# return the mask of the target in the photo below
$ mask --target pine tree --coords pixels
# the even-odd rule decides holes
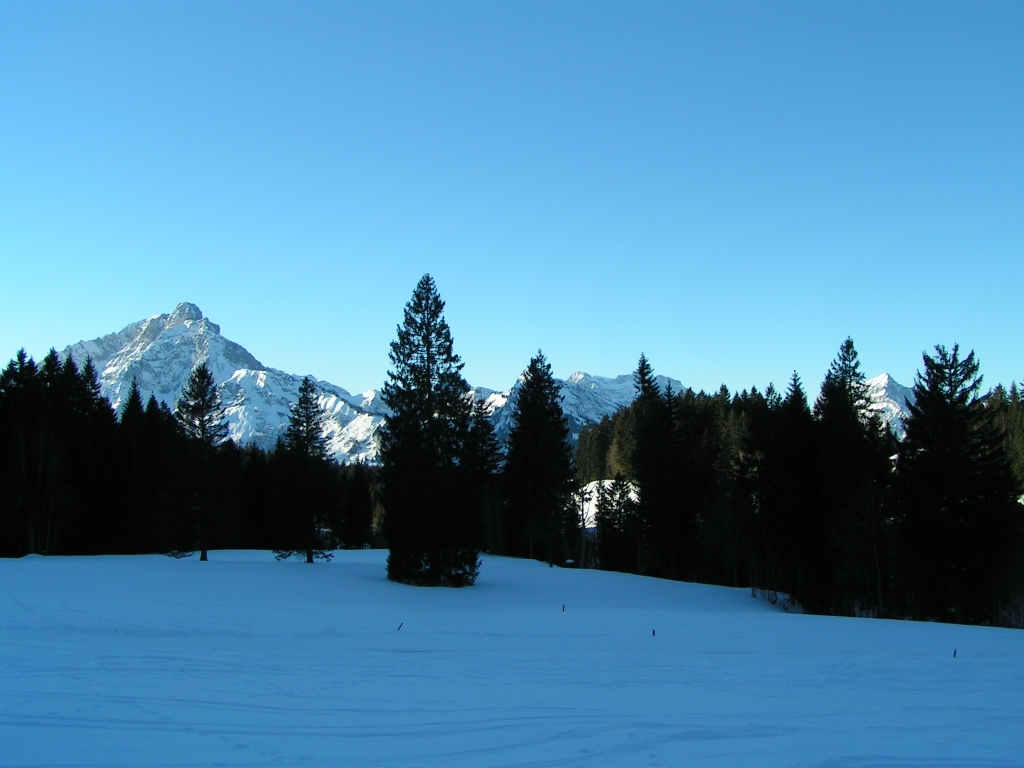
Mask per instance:
[[[1024,486],[1024,399],[1015,381],[1007,391],[999,385],[986,402],[999,401],[999,406],[995,414],[1005,436],[1006,450],[1009,456],[1014,473],[1020,483]]]
[[[329,511],[335,481],[327,455],[327,443],[324,434],[324,415],[319,402],[319,390],[308,375],[300,383],[297,401],[291,406],[289,421],[280,449],[274,457],[279,460],[281,483],[278,514],[282,547],[275,551],[279,560],[298,554],[304,555],[307,563],[312,564],[316,559],[331,560],[329,542],[327,538]]]
[[[610,479],[612,474],[608,466],[614,426],[612,417],[605,415],[598,423],[584,425],[581,430],[577,442],[574,458],[578,482],[584,485],[597,480]]]
[[[884,548],[881,505],[889,475],[887,458],[895,447],[883,439],[881,423],[870,415],[865,380],[853,341],[848,337],[843,343],[825,378],[815,408],[818,431],[818,481],[821,495],[820,514],[811,520],[805,560],[807,567],[799,597],[808,610],[848,614],[882,610],[885,577],[881,573]]]
[[[450,329],[443,315],[444,304],[430,275],[423,275],[407,305],[389,354],[391,365],[381,398],[390,410],[379,433],[382,473],[383,532],[390,550],[387,569],[389,579],[410,584],[460,586],[473,584],[479,571],[480,528],[477,508],[463,460],[469,430],[471,407],[468,397],[469,386],[461,376],[462,362],[454,352]]]
[[[191,448],[193,468],[190,474],[190,514],[186,516],[186,529],[183,533],[182,545],[174,550],[183,553],[195,548],[200,549],[200,561],[208,560],[209,542],[218,521],[215,506],[214,449],[227,439],[228,430],[224,420],[225,416],[213,376],[205,361],[194,368],[176,404],[174,415]]]
[[[289,422],[284,438],[285,448],[291,452],[313,460],[324,460],[327,456],[327,441],[324,431],[325,416],[319,402],[319,390],[311,378],[307,376],[301,380],[298,392],[298,398],[291,408]]]
[[[633,452],[630,463],[638,494],[634,525],[637,556],[637,573],[653,572],[659,575],[674,578],[676,574],[676,545],[681,535],[679,516],[675,507],[673,495],[673,447],[670,403],[663,395],[654,377],[654,371],[645,355],[641,354],[634,377],[636,397],[631,407],[635,414]]]
[[[45,550],[45,541],[39,546],[38,506],[41,499],[37,478],[46,475],[40,461],[43,448],[39,433],[45,417],[45,394],[39,367],[23,348],[0,374],[0,434],[4,442],[0,449],[0,490],[3,494],[0,521],[0,554],[17,557]]]
[[[129,392],[121,409],[120,418],[121,423],[124,424],[126,420],[130,423],[136,423],[144,417],[145,410],[138,385],[137,380],[133,378]]]
[[[225,415],[213,376],[206,363],[203,362],[194,367],[183,391],[176,404],[174,413],[186,437],[208,447],[219,445],[227,438],[228,429],[224,421]]]
[[[533,558],[536,554],[550,562],[564,561],[569,551],[565,535],[570,527],[575,530],[571,497],[574,479],[569,428],[562,408],[560,391],[544,355],[538,351],[523,374],[513,412],[504,472],[508,534],[506,538],[511,554]]]
[[[473,495],[478,501],[484,539],[487,551],[504,555],[504,545],[502,533],[500,487],[497,479],[502,457],[499,444],[485,401],[477,400],[473,406],[465,453],[465,465],[473,490]]]
[[[914,387],[915,403],[909,406],[906,437],[899,450],[896,492],[901,551],[908,574],[910,607],[918,617],[963,622],[999,621],[1000,606],[1000,568],[1020,531],[1021,507],[1016,501],[1021,489],[1011,469],[1002,434],[980,396],[982,380],[973,351],[961,359],[958,344],[949,350],[938,344],[934,356],[923,355],[924,371],[918,373]]]
[[[126,468],[128,477],[127,490],[127,498],[132,536],[133,552],[137,554],[142,551],[143,523],[140,502],[140,488],[142,479],[140,468],[141,455],[146,449],[143,438],[145,413],[137,380],[133,378],[131,386],[120,415],[120,426],[127,452]]]
[[[636,544],[631,529],[636,518],[636,504],[633,485],[619,473],[611,482],[603,481],[598,484],[595,512],[595,519],[597,531],[597,558],[600,569],[624,572],[633,572],[636,564]]]
[[[818,537],[815,533],[815,522],[819,504],[815,463],[816,449],[813,417],[799,375],[794,370],[784,399],[772,390],[766,393],[765,401],[767,408],[764,419],[755,419],[752,431],[750,448],[753,455],[754,485],[758,521],[763,529],[765,578],[760,587],[792,595],[798,600],[803,600],[804,577],[810,573],[806,562],[808,554]]]

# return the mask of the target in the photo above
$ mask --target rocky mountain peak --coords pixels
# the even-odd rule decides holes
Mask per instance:
[[[175,326],[199,321],[203,319],[203,314],[199,307],[194,304],[187,302],[182,302],[177,305],[174,311],[165,322],[164,327],[169,329]]]

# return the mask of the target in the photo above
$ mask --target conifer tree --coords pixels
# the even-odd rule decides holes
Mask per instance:
[[[675,509],[673,493],[672,453],[673,449],[670,405],[656,382],[653,369],[645,355],[641,354],[634,377],[636,397],[632,405],[634,429],[633,452],[630,463],[638,495],[636,518],[633,522],[637,554],[636,573],[650,572],[674,578],[676,573],[676,544],[680,537],[680,521]]]
[[[501,463],[501,451],[485,401],[478,400],[473,405],[465,452],[465,464],[474,497],[478,500],[484,539],[487,551],[504,555],[504,547],[501,517],[501,501],[498,474]]]
[[[1015,381],[1008,390],[999,385],[986,400],[986,405],[991,404],[996,407],[994,415],[1004,435],[1006,449],[1015,475],[1020,483],[1024,486],[1024,399]]]
[[[227,439],[228,430],[213,375],[204,361],[194,368],[176,405],[174,415],[191,448],[193,468],[190,474],[190,497],[189,514],[184,522],[186,529],[183,533],[182,546],[173,548],[177,552],[185,553],[194,548],[200,549],[200,561],[208,560],[209,541],[217,522],[214,498],[214,449]]]
[[[3,507],[0,519],[0,533],[3,537],[1,553],[8,556],[20,556],[39,552],[38,505],[43,496],[35,479],[45,474],[40,463],[42,443],[39,432],[45,413],[44,389],[39,367],[22,348],[0,374],[0,434],[4,439],[0,464],[0,488],[3,492]]]
[[[572,451],[568,424],[562,408],[560,392],[544,354],[538,351],[522,376],[513,412],[504,471],[508,534],[506,540],[512,554],[562,562],[568,555],[567,528],[575,529],[572,501],[573,481]]]
[[[136,554],[142,551],[143,525],[140,501],[140,486],[142,481],[140,463],[145,459],[139,455],[147,451],[143,436],[145,412],[137,381],[134,377],[120,415],[120,428],[127,452],[126,471],[128,482],[126,486],[133,550]]]
[[[471,410],[467,384],[461,375],[462,363],[454,351],[450,329],[443,315],[444,304],[430,275],[424,275],[416,286],[390,349],[391,368],[381,396],[390,411],[380,431],[381,493],[384,511],[383,532],[390,550],[387,564],[388,579],[412,584],[457,586],[472,585],[478,575],[480,531],[478,511],[464,464]]]
[[[124,424],[126,420],[130,423],[135,423],[144,417],[145,409],[137,381],[134,377],[129,392],[121,409],[120,418],[121,423]]]
[[[814,423],[800,376],[794,370],[784,399],[772,391],[766,392],[767,424],[755,424],[750,447],[755,458],[755,494],[759,520],[764,529],[766,578],[762,585],[775,592],[782,592],[792,595],[798,600],[803,599],[804,578],[811,575],[806,561],[821,538],[815,529],[819,503],[815,463],[816,449]]]
[[[596,480],[610,479],[612,474],[609,470],[608,461],[613,437],[614,423],[613,417],[605,415],[598,423],[584,425],[580,431],[574,457],[574,465],[576,469],[578,482],[585,485]]]
[[[810,519],[803,561],[805,565],[799,600],[812,611],[850,614],[859,611],[880,609],[883,604],[881,566],[881,505],[888,474],[887,449],[880,435],[881,423],[869,413],[866,383],[852,339],[846,338],[825,377],[815,408],[818,430],[817,471],[821,500],[818,506],[820,514]]]
[[[318,399],[319,391],[311,378],[306,376],[300,384],[297,401],[291,406],[289,421],[280,450],[276,452],[280,463],[280,476],[283,482],[279,499],[280,539],[285,545],[275,551],[279,560],[298,554],[304,555],[307,563],[312,564],[316,559],[329,560],[331,556],[326,536],[330,501],[334,484],[330,464],[327,458],[327,445],[324,433],[324,415]]]
[[[284,446],[288,451],[313,460],[324,460],[327,456],[327,441],[324,431],[325,416],[319,402],[319,390],[311,378],[307,376],[302,379],[299,387],[297,400],[290,410],[289,423],[284,436]]]
[[[1021,506],[1016,502],[1021,489],[1011,469],[1002,434],[980,396],[982,378],[973,352],[962,358],[957,344],[950,350],[937,344],[934,356],[923,354],[924,370],[917,375],[914,387],[915,403],[908,405],[907,435],[899,450],[896,494],[902,556],[909,574],[909,603],[917,617],[960,622],[998,622],[1000,607],[1000,571],[1010,547],[1020,533]]]
[[[228,429],[224,421],[225,415],[213,376],[205,361],[194,367],[175,407],[175,415],[186,437],[191,440],[211,448],[223,442],[227,437]]]
[[[620,474],[616,474],[615,478],[610,482],[603,481],[598,484],[595,511],[595,519],[597,531],[597,551],[598,563],[601,569],[623,572],[633,572],[636,564],[636,544],[631,529],[636,518],[636,503],[633,485]]]

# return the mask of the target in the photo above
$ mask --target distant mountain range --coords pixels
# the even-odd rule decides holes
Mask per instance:
[[[118,332],[72,345],[61,352],[81,364],[90,357],[99,373],[103,393],[118,410],[135,380],[145,400],[151,395],[173,407],[195,365],[205,361],[216,379],[227,415],[230,437],[238,443],[270,448],[284,432],[302,377],[265,366],[240,345],[221,335],[220,326],[207,319],[196,305],[182,302],[172,311],[130,324]],[[331,455],[341,462],[377,460],[376,432],[387,411],[376,389],[355,395],[329,382],[314,379],[321,391],[320,402],[326,415],[326,434]],[[635,395],[631,373],[610,378],[578,372],[560,381],[564,409],[575,441],[584,425],[594,423],[629,404]],[[872,407],[898,435],[902,435],[907,399],[912,400],[912,391],[885,374],[868,381]],[[471,389],[475,398],[486,403],[500,441],[507,440],[512,415],[522,379],[505,392],[478,387]],[[678,391],[685,389],[680,381],[659,375],[659,385]]]

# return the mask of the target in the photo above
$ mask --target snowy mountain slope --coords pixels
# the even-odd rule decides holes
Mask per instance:
[[[81,365],[90,357],[99,372],[102,391],[116,409],[120,409],[135,379],[145,400],[151,395],[173,407],[195,365],[205,361],[215,376],[226,411],[230,437],[238,443],[272,447],[287,425],[290,407],[296,400],[301,377],[265,366],[243,347],[221,335],[220,326],[207,319],[195,304],[181,303],[171,312],[133,323],[118,332],[67,347],[61,356],[71,356]],[[320,403],[327,415],[326,431],[331,454],[340,461],[376,461],[375,435],[387,411],[377,389],[356,395],[326,381],[316,380],[321,392]],[[575,440],[582,426],[599,420],[633,401],[632,375],[607,378],[579,372],[561,383],[565,411]],[[522,381],[503,392],[480,387],[473,389],[473,397],[486,401],[500,439],[506,439],[511,425],[511,417]],[[683,389],[678,381],[659,376],[660,385]]]
[[[265,366],[240,345],[221,335],[220,326],[206,318],[196,305],[182,302],[174,311],[129,324],[121,331],[66,347],[61,356],[71,356],[80,364],[91,358],[99,374],[103,393],[119,410],[135,379],[145,400],[151,395],[173,407],[195,365],[205,360],[217,381],[228,418],[229,434],[235,442],[271,448],[286,429],[290,407],[296,400],[301,377]],[[321,390],[320,403],[327,414],[326,429],[331,455],[339,461],[377,461],[376,433],[387,411],[377,389],[355,395],[327,381],[315,380]],[[559,382],[565,411],[574,442],[585,425],[597,422],[633,401],[635,392],[631,373],[611,378],[579,372]],[[884,374],[868,382],[873,407],[901,436],[906,400],[912,392]],[[486,403],[500,441],[507,441],[522,378],[505,392],[479,387],[472,389],[473,397]],[[658,385],[678,392],[686,388],[678,380],[657,376]]]
[[[879,416],[894,434],[901,440],[905,434],[905,420],[910,416],[906,405],[914,403],[913,389],[899,384],[886,373],[866,381],[867,391],[871,411]]]
[[[598,422],[605,416],[610,416],[621,408],[630,404],[636,395],[632,374],[626,374],[613,378],[591,375],[578,370],[566,380],[555,379],[561,390],[563,410],[568,420],[572,439],[576,441],[583,426]],[[512,389],[498,393],[491,390],[477,389],[474,393],[477,398],[485,401],[490,409],[498,440],[504,444],[511,429],[513,413],[523,381],[521,376]],[[663,390],[669,385],[676,393],[684,388],[679,381],[663,376],[656,376],[657,383]]]
[[[80,365],[90,356],[99,373],[103,393],[118,410],[127,396],[134,378],[145,400],[151,395],[173,407],[195,365],[205,361],[219,384],[221,399],[226,410],[230,437],[240,444],[255,444],[265,448],[272,447],[287,425],[290,405],[296,401],[301,377],[264,366],[244,348],[220,334],[220,327],[206,318],[195,304],[181,303],[172,314],[161,314],[129,325],[119,332],[90,341],[84,341],[66,348],[61,356],[72,356]],[[326,431],[332,455],[341,460],[374,460],[377,454],[373,438],[382,410],[375,392],[356,395],[327,382],[317,381],[321,391],[320,402],[327,415]]]

